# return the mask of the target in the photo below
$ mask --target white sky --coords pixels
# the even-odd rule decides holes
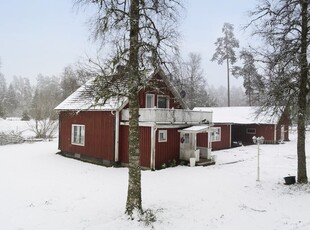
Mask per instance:
[[[64,67],[75,62],[89,54],[94,53],[97,46],[90,41],[90,35],[87,23],[87,19],[90,13],[82,10],[78,12],[73,6],[73,0],[12,0],[8,1],[0,1],[0,51],[1,67],[0,71],[4,74],[9,83],[14,75],[19,76],[28,77],[34,83],[37,76],[40,73],[44,75],[57,75],[61,73]],[[206,74],[207,82],[211,85],[217,86],[222,85],[226,86],[226,71],[225,66],[220,66],[210,61],[215,49],[214,43],[218,37],[222,36],[221,32],[222,26],[226,21],[235,25],[235,35],[240,41],[240,45],[243,47],[247,46],[247,35],[241,31],[241,25],[246,23],[248,20],[246,12],[254,8],[257,0],[225,0],[221,1],[207,0],[185,0],[186,13],[184,18],[181,22],[181,28],[182,37],[180,42],[184,57],[190,52],[200,53],[202,56],[202,66]],[[243,81],[231,78],[232,85],[241,85]]]

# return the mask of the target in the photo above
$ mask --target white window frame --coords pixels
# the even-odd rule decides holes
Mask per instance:
[[[255,135],[256,133],[256,128],[246,128],[246,134],[248,134]]]
[[[159,130],[158,133],[158,142],[167,142],[167,130]]]
[[[85,146],[85,125],[77,124],[72,124],[71,135],[71,144],[74,145]],[[74,136],[76,135],[80,136],[77,138]],[[77,129],[77,132],[75,132],[75,129]]]
[[[161,97],[166,98],[166,101],[167,103],[165,108],[169,108],[170,104],[169,105],[170,99],[170,97],[166,95],[157,95],[157,108],[162,108],[158,106],[160,105],[158,104],[160,96]]]
[[[153,94],[146,94],[145,99],[145,108],[154,108],[155,104],[155,95]],[[151,105],[149,106],[148,106],[148,97],[152,98],[150,100]]]
[[[217,142],[221,141],[221,127],[212,127],[211,130],[211,134],[210,136],[211,142]]]

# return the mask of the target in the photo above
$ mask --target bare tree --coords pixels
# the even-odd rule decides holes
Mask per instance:
[[[182,61],[182,59],[176,56],[176,60],[173,65],[173,70],[171,71],[173,76],[175,86],[183,97],[188,107],[191,109],[198,106],[202,107],[203,106],[215,106],[215,100],[210,95],[208,91],[208,86],[205,78],[205,74],[201,66],[201,55],[196,53],[190,53],[187,61]]]
[[[217,61],[219,65],[220,64],[223,64],[224,61],[226,61],[227,75],[227,86],[228,104],[228,108],[230,105],[230,64],[233,65],[236,61],[237,60],[236,55],[234,50],[235,48],[239,48],[239,42],[235,37],[233,32],[234,28],[232,24],[228,23],[224,23],[222,30],[224,36],[217,39],[215,43],[216,47],[216,50],[212,57],[211,61]]]
[[[265,86],[265,97],[263,103],[265,108],[273,107],[276,111],[291,108],[292,113],[294,110],[298,121],[297,157],[298,170],[297,168],[298,183],[308,183],[306,164],[305,141],[305,129],[307,114],[307,106],[309,103],[309,66],[308,59],[309,55],[310,33],[309,29],[310,23],[310,12],[308,0],[279,0],[275,1],[267,0],[263,0],[250,15],[252,19],[250,25],[254,27],[254,34],[265,40],[264,47],[259,49],[256,54],[260,57],[265,67],[264,75],[266,83]]]
[[[57,126],[57,114],[54,110],[57,104],[58,104],[62,101],[61,95],[61,91],[58,77],[51,77],[47,76],[39,75],[37,79],[37,83],[30,108],[30,113],[31,117],[35,120],[35,124],[29,123],[30,128],[35,132],[37,138],[48,138],[52,137]]]
[[[80,4],[93,5],[98,9],[96,17],[94,16],[92,25],[94,38],[102,41],[102,47],[107,47],[112,51],[106,59],[102,62],[98,60],[90,62],[97,68],[95,83],[97,101],[104,100],[113,97],[121,97],[126,96],[129,101],[129,112],[130,116],[129,125],[129,170],[128,189],[126,207],[126,214],[133,218],[135,213],[143,213],[141,198],[141,177],[140,160],[139,137],[139,101],[138,94],[139,90],[150,82],[146,75],[153,69],[164,63],[164,57],[166,56],[168,48],[175,48],[177,36],[176,25],[179,7],[181,6],[179,0],[150,0],[146,1],[136,0],[76,0]]]

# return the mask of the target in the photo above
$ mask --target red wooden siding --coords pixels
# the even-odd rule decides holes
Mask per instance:
[[[152,87],[147,87],[143,89],[139,92],[139,96],[140,108],[145,108],[146,104],[146,94],[154,94],[155,98],[155,100],[154,104],[156,107],[157,103],[157,96],[160,95],[164,95],[169,96],[170,100],[169,101],[169,108],[182,109],[182,107],[178,101],[169,89],[165,83],[161,78],[160,75],[157,74],[149,83],[154,85],[153,89]]]
[[[151,127],[141,127],[139,128],[140,134],[140,165],[143,167],[150,168],[151,156]],[[120,162],[127,164],[128,164],[129,160],[128,150],[129,146],[129,126],[124,125],[120,125],[120,145],[119,158]]]
[[[114,115],[110,112],[95,112],[91,111],[75,113],[61,111],[59,117],[60,126],[59,129],[60,134],[59,137],[59,150],[70,153],[76,153],[91,157],[99,158],[110,161],[114,161],[114,134],[115,122]],[[71,144],[71,132],[72,124],[76,124],[85,125],[85,146],[79,146]]]
[[[155,150],[156,154],[155,159],[155,165],[156,169],[160,169],[163,164],[166,164],[173,161],[174,159],[177,163],[178,162],[180,158],[180,134],[177,129],[176,129],[170,128],[172,129],[157,129],[156,134],[156,139]],[[158,142],[158,136],[159,130],[167,130],[167,142]]]
[[[212,150],[216,150],[229,148],[230,146],[231,139],[230,134],[230,125],[215,125],[212,127],[220,127],[221,129],[221,141],[218,141],[212,142]],[[197,146],[202,147],[208,147],[208,133],[198,133],[197,136]]]
[[[250,124],[246,125],[233,125],[232,128],[232,133],[233,141],[240,141],[244,144],[252,144],[253,142],[252,140],[253,136],[259,137],[262,136],[264,137],[266,141],[273,141],[274,139],[274,133],[275,125],[271,124]],[[256,129],[256,133],[254,134],[247,134],[247,129],[248,129],[251,128]]]

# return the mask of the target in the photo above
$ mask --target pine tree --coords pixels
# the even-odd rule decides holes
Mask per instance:
[[[212,57],[211,61],[217,61],[219,65],[224,63],[224,61],[226,62],[227,74],[227,88],[228,108],[230,105],[230,64],[232,65],[236,62],[237,58],[236,57],[235,48],[239,48],[239,41],[235,38],[234,33],[233,34],[234,29],[233,25],[229,23],[224,23],[222,30],[224,36],[217,39],[215,43],[216,47],[216,50]]]

